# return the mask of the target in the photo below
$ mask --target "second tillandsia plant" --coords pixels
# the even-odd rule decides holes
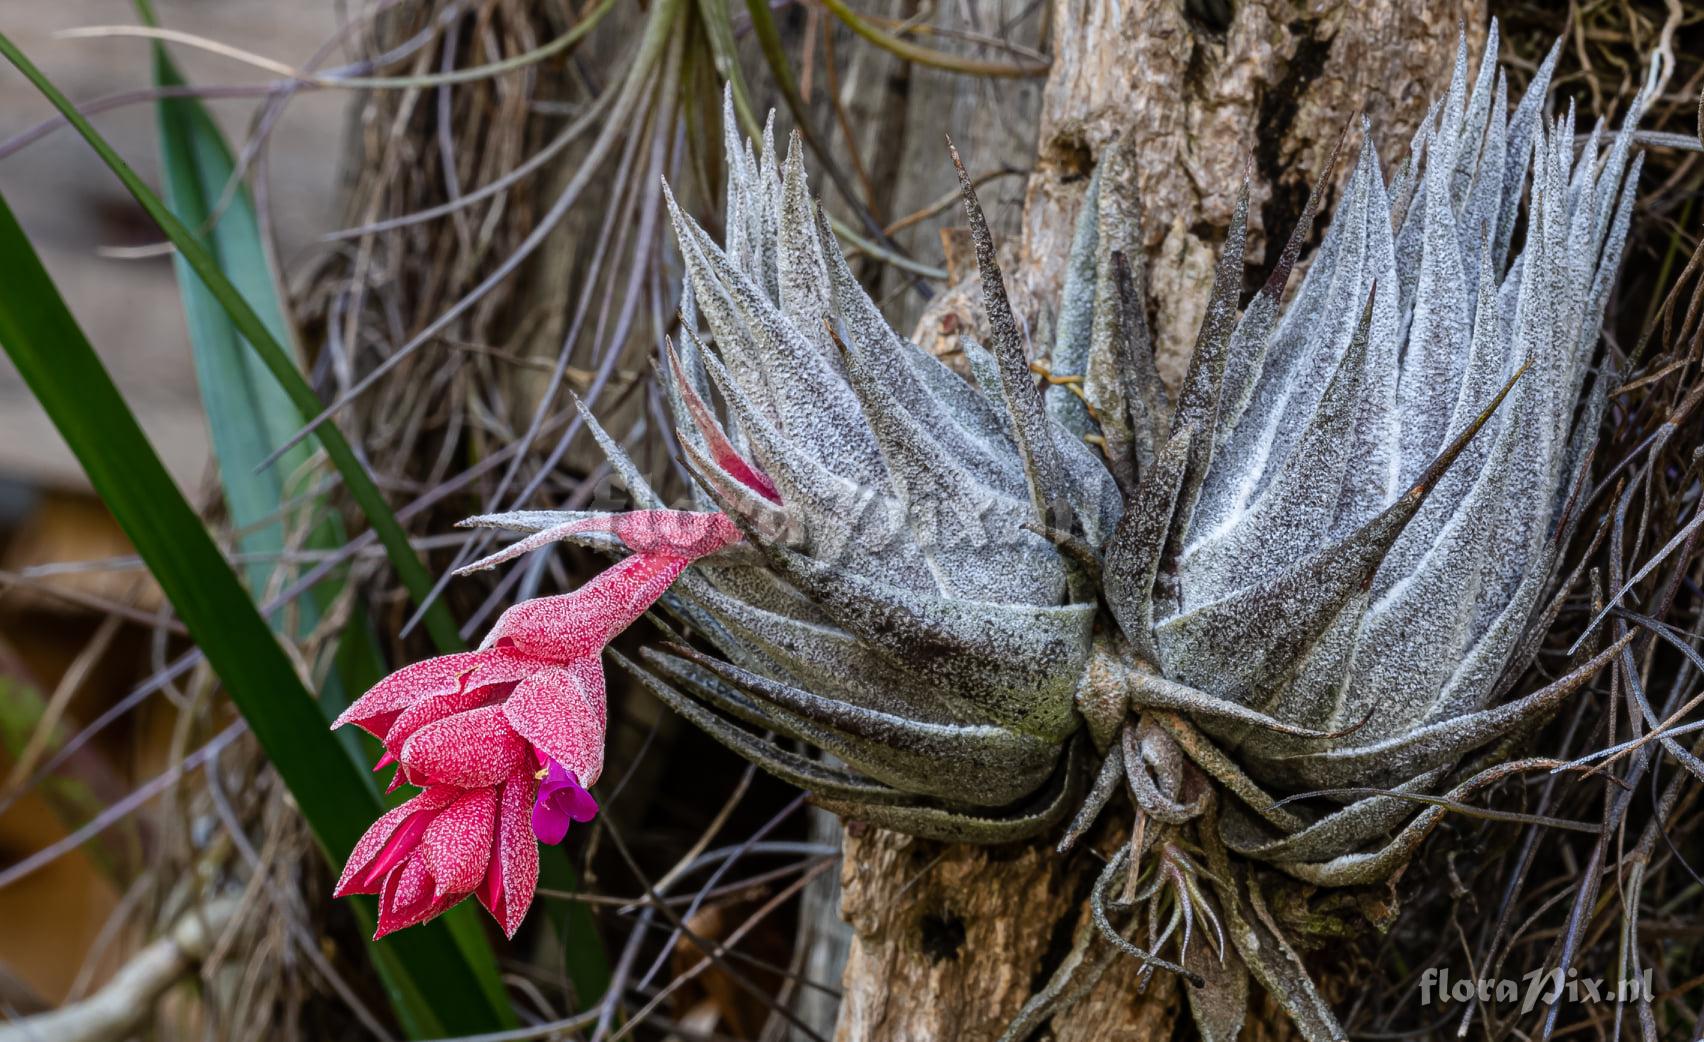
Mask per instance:
[[[686,718],[843,816],[929,838],[994,844],[1050,835],[1068,850],[1122,789],[1137,823],[1092,888],[1094,926],[1007,1032],[1020,1039],[1123,955],[1185,978],[1203,1037],[1236,1038],[1253,977],[1273,993],[1309,1040],[1343,1036],[1267,902],[1286,878],[1314,887],[1357,887],[1390,880],[1451,805],[1535,762],[1507,759],[1507,740],[1536,724],[1616,653],[1614,646],[1539,690],[1509,697],[1567,583],[1556,567],[1606,383],[1590,366],[1629,220],[1640,160],[1632,148],[1637,100],[1618,135],[1596,128],[1576,150],[1573,113],[1545,113],[1554,50],[1511,111],[1493,35],[1475,76],[1462,43],[1452,80],[1388,184],[1367,133],[1320,248],[1293,293],[1287,285],[1329,178],[1324,172],[1270,279],[1238,315],[1248,198],[1244,185],[1188,373],[1173,399],[1156,375],[1137,258],[1114,253],[1105,223],[1136,209],[1097,173],[1072,247],[1045,397],[1036,384],[975,194],[960,169],[992,337],[963,343],[970,381],[895,333],[856,281],[808,188],[797,142],[780,165],[769,133],[758,151],[729,132],[727,234],[720,246],[679,209],[672,210],[684,268],[682,343],[665,351],[665,378],[697,509],[671,512],[617,446],[592,427],[641,509],[624,515],[533,512],[472,519],[531,534],[478,568],[563,538],[624,557],[585,589],[511,608],[479,652],[410,666],[371,691],[344,716],[378,736],[420,796],[375,824],[339,887],[382,894],[381,932],[419,921],[474,892],[512,933],[531,893],[535,840],[553,841],[596,808],[587,794],[602,764],[602,646],[658,599],[713,655],[678,639],[622,663]]]

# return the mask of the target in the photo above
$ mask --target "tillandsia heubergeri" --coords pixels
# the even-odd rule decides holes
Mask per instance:
[[[894,332],[853,276],[807,185],[797,137],[780,165],[767,128],[759,151],[729,128],[726,235],[720,246],[669,200],[685,268],[680,344],[665,348],[662,371],[697,509],[671,512],[624,453],[586,417],[641,510],[630,514],[518,512],[469,521],[532,533],[476,568],[564,539],[629,557],[580,592],[511,608],[480,651],[403,669],[345,714],[381,738],[421,797],[376,825],[339,886],[383,892],[381,931],[424,919],[475,890],[511,932],[530,892],[522,814],[539,791],[575,799],[533,821],[538,839],[561,838],[552,821],[586,812],[601,758],[603,688],[597,650],[657,599],[719,657],[676,639],[621,664],[707,733],[842,815],[926,838],[996,844],[1059,831],[1068,850],[1123,787],[1136,822],[1091,892],[1092,927],[1007,1033],[1021,1038],[1123,954],[1186,978],[1204,1037],[1236,1037],[1252,973],[1313,1040],[1343,1035],[1262,895],[1262,880],[1288,877],[1315,888],[1389,881],[1450,807],[1531,763],[1503,751],[1605,664],[1613,647],[1539,690],[1508,699],[1567,580],[1556,566],[1606,385],[1589,367],[1628,225],[1640,161],[1632,148],[1638,101],[1614,136],[1597,126],[1576,153],[1574,115],[1544,112],[1555,49],[1511,112],[1493,29],[1474,76],[1462,41],[1451,81],[1388,186],[1364,122],[1359,155],[1311,265],[1292,293],[1289,280],[1330,177],[1323,171],[1271,277],[1238,314],[1248,199],[1245,179],[1187,374],[1173,401],[1155,371],[1137,258],[1110,245],[1141,240],[1116,224],[1137,208],[1096,170],[1070,255],[1045,394],[1036,381],[974,190],[959,166],[991,336],[962,342],[970,380]],[[463,744],[443,756],[433,728]]]
[[[393,673],[351,705],[332,726],[352,723],[383,741],[384,753],[374,770],[397,764],[391,790],[407,782],[423,792],[380,817],[354,848],[334,893],[380,895],[376,937],[430,919],[473,893],[512,937],[531,903],[538,875],[537,841],[559,844],[573,821],[589,821],[599,809],[587,790],[601,775],[606,714],[601,652],[607,642],[645,612],[691,561],[740,537],[722,515],[640,511],[609,519],[591,518],[574,528],[612,532],[631,553],[625,560],[570,594],[526,600],[500,616],[479,650],[426,660]]]

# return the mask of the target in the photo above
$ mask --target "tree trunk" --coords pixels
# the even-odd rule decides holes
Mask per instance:
[[[1027,187],[1021,244],[1006,246],[1008,287],[1035,344],[1046,344],[1076,216],[1094,164],[1125,135],[1135,161],[1113,175],[1141,201],[1141,244],[1147,265],[1148,302],[1161,373],[1175,388],[1202,317],[1214,263],[1248,159],[1253,158],[1248,256],[1251,277],[1265,278],[1336,138],[1358,110],[1367,114],[1384,165],[1406,155],[1409,140],[1446,74],[1462,23],[1475,50],[1483,40],[1484,0],[1346,0],[1308,4],[1278,0],[1057,0],[1053,16],[1053,65],[1045,88],[1035,166]],[[1084,850],[1059,858],[1048,841],[994,848],[941,845],[852,824],[846,831],[842,911],[854,930],[837,1033],[838,1042],[912,1042],[995,1039],[1067,952],[1100,861]],[[1139,995],[1134,964],[1122,959],[1086,997],[1042,1029],[1058,1041],[1167,1038],[1182,1006],[1175,982],[1161,974]],[[951,352],[957,330],[983,328],[979,288],[972,277],[937,299],[920,320],[916,340],[941,353]],[[1107,844],[1122,837],[1110,825]]]

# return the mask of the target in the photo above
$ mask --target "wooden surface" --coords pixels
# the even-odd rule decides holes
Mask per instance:
[[[1212,272],[1249,150],[1255,155],[1248,261],[1264,278],[1333,139],[1358,106],[1366,107],[1384,160],[1401,155],[1432,94],[1445,88],[1459,22],[1467,23],[1476,50],[1484,19],[1482,0],[1372,0],[1313,3],[1249,0],[1231,5],[1154,0],[1056,0],[1053,13],[1053,68],[1044,92],[1035,168],[1028,182],[1022,240],[1002,247],[1015,306],[1045,345],[1049,305],[1057,299],[1074,221],[1095,162],[1121,135],[1130,135],[1136,160],[1123,176],[1134,179],[1142,200],[1151,310],[1162,373],[1176,385],[1208,296]],[[849,829],[842,875],[844,912],[856,934],[845,979],[837,1042],[983,1042],[994,1038],[1063,954],[1098,862],[1082,850],[1062,862],[1043,844],[991,849],[937,845],[855,826]],[[1181,1010],[1175,990],[1157,983],[1144,998],[1132,990],[1133,967],[1126,960],[1075,1008],[1054,1018],[1037,1036],[1059,1039],[1167,1039]],[[972,281],[942,295],[919,320],[918,342],[946,354],[958,327],[983,325],[979,291]],[[1233,12],[1227,26],[1188,14],[1221,6]]]

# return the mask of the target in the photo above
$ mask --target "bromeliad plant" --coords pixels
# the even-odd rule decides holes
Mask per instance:
[[[354,724],[383,741],[384,752],[375,770],[397,764],[391,790],[406,782],[424,791],[380,817],[354,848],[336,888],[336,894],[377,894],[380,900],[376,937],[431,919],[473,893],[511,937],[531,903],[538,876],[538,842],[560,843],[573,821],[590,821],[599,807],[587,791],[601,773],[606,719],[605,688],[600,655],[606,643],[644,613],[693,560],[740,538],[737,530],[723,515],[656,511],[581,522],[556,536],[594,530],[612,533],[632,554],[572,594],[525,601],[503,613],[479,650],[426,660],[393,673],[351,705],[332,726]],[[480,566],[531,548],[523,541]]]
[[[992,338],[963,344],[973,383],[895,333],[853,277],[807,186],[796,142],[779,170],[767,131],[761,155],[729,134],[727,236],[720,246],[677,208],[672,215],[686,270],[681,346],[667,352],[666,382],[698,511],[670,513],[622,451],[592,427],[643,510],[630,515],[524,512],[470,521],[533,533],[479,568],[561,538],[631,556],[580,592],[511,608],[481,651],[404,669],[349,711],[425,793],[377,824],[339,885],[383,893],[383,931],[418,921],[474,891],[511,931],[531,891],[527,806],[537,839],[560,838],[562,817],[590,813],[604,718],[598,650],[658,597],[720,657],[675,641],[622,665],[710,735],[847,817],[929,838],[998,844],[1063,829],[1062,850],[1084,834],[1120,787],[1130,794],[1137,825],[1092,890],[1095,926],[1011,1028],[1017,1038],[1088,986],[1120,952],[1186,977],[1204,1036],[1236,1037],[1251,974],[1276,995],[1310,1040],[1343,1035],[1265,902],[1263,887],[1286,876],[1318,888],[1388,881],[1446,810],[1485,785],[1531,765],[1498,754],[1607,662],[1614,647],[1538,691],[1506,701],[1566,583],[1555,566],[1574,516],[1567,508],[1605,393],[1589,364],[1626,232],[1640,160],[1631,150],[1638,103],[1613,139],[1595,129],[1575,158],[1574,119],[1542,112],[1554,51],[1513,113],[1493,59],[1495,32],[1471,84],[1464,42],[1450,83],[1388,187],[1366,141],[1313,263],[1286,304],[1287,283],[1328,179],[1323,174],[1272,276],[1238,316],[1248,189],[1244,184],[1188,373],[1173,402],[1157,378],[1134,261],[1102,244],[1136,239],[1109,224],[1134,208],[1097,172],[1071,253],[1045,397],[1033,377],[982,214],[960,167]]]

